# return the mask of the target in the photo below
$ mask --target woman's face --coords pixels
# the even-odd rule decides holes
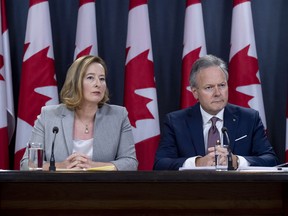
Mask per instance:
[[[86,73],[83,79],[83,97],[84,101],[82,102],[94,103],[98,104],[104,97],[107,86],[106,85],[106,77],[104,68],[101,64],[97,63],[92,63],[92,64],[88,66]]]

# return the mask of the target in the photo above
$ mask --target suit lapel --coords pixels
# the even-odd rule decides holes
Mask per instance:
[[[230,146],[233,153],[234,145],[234,141],[236,138],[236,133],[238,125],[239,117],[235,108],[232,106],[228,104],[227,105],[225,108],[224,115],[224,126],[227,128],[231,146]],[[224,144],[227,144],[227,141],[225,137],[224,140]]]
[[[203,132],[203,122],[200,110],[200,106],[198,102],[195,106],[191,107],[192,108],[188,111],[187,118],[186,122],[189,129],[189,136],[192,141],[194,149],[197,155],[205,155],[205,148]]]

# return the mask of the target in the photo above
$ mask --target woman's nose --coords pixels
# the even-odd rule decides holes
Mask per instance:
[[[95,81],[94,85],[95,87],[99,87],[101,83],[99,79],[97,78],[95,78],[95,79],[94,83]]]

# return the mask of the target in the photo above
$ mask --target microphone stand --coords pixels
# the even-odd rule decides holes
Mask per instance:
[[[51,154],[50,161],[49,171],[56,171],[55,161],[54,154],[54,145],[56,137],[56,133],[57,134],[59,129],[57,128],[59,127],[54,127],[53,130],[54,138],[52,144]]]
[[[226,169],[231,170],[235,170],[233,166],[233,163],[231,149],[229,144],[228,149],[228,168]]]
[[[232,154],[230,144],[230,140],[227,132],[227,128],[225,127],[222,128],[222,133],[224,133],[227,141],[228,146],[227,147],[228,153],[227,158],[228,156],[228,166],[227,170],[235,170],[233,166]]]
[[[54,152],[52,150],[50,161],[49,171],[56,171],[55,160],[54,156]],[[52,146],[54,146],[53,144]]]

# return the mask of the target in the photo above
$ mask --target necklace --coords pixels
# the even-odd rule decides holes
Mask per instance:
[[[88,134],[89,132],[88,126],[89,125],[85,124],[85,134]]]
[[[81,122],[85,127],[84,133],[86,134],[90,133],[89,132],[88,124],[85,124],[80,118],[76,112],[76,115]]]

